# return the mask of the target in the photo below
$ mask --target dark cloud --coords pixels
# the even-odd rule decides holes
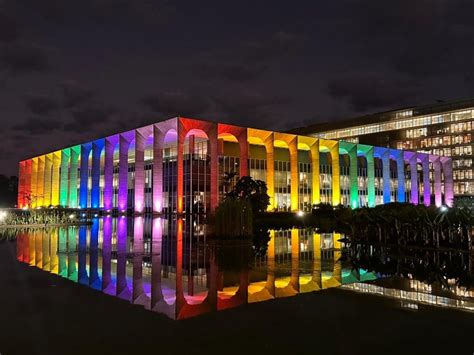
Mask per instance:
[[[246,60],[252,62],[263,62],[277,58],[284,58],[285,56],[297,54],[304,48],[305,41],[305,37],[298,34],[282,31],[278,31],[270,36],[269,38],[265,38],[258,41],[251,41],[245,44],[243,53]]]
[[[304,37],[300,35],[279,31],[266,38],[243,42],[235,46],[228,48],[220,49],[203,53],[201,58],[196,66],[199,74],[207,79],[212,78],[219,78],[235,82],[242,82],[257,79],[269,70],[278,62],[298,53],[303,49]]]
[[[52,111],[56,110],[59,106],[56,100],[50,97],[44,96],[29,96],[25,98],[25,104],[29,111],[34,114],[41,115],[48,115]]]
[[[199,95],[193,95],[181,92],[163,92],[158,94],[146,96],[140,100],[145,105],[158,114],[160,114],[163,118],[167,118],[180,115],[185,116],[195,117],[205,113],[210,107],[210,101],[204,97]]]
[[[115,111],[114,109],[106,107],[90,107],[86,108],[76,109],[71,112],[72,120],[64,125],[64,131],[85,130],[89,130],[94,127],[103,124],[109,120],[111,116]]]
[[[474,58],[474,23],[470,17],[474,10],[474,2],[462,0],[422,0],[418,1],[402,0],[394,2],[358,0],[347,0],[333,3],[332,11],[340,13],[335,22],[331,17],[325,19],[333,24],[330,28],[337,25],[338,31],[333,31],[333,38],[338,43],[344,41],[347,45],[347,55],[354,60],[358,57],[366,60],[367,66],[373,62],[386,63],[389,67],[382,69],[419,77],[448,75],[454,71],[459,71],[463,70],[468,73],[473,73],[472,62]]]
[[[35,135],[49,133],[55,130],[61,129],[62,125],[60,120],[48,117],[30,117],[25,121],[13,126],[13,130],[20,131],[24,133]]]
[[[215,99],[217,115],[220,117],[224,116],[224,117],[233,122],[250,125],[251,127],[261,125],[266,121],[270,120],[273,116],[272,112],[276,111],[278,106],[288,104],[292,99],[288,97],[274,95],[262,94],[258,92],[243,91],[241,92],[234,92],[223,95],[219,95]]]
[[[31,17],[38,17],[47,23],[55,25],[60,25],[64,27],[72,27],[86,25],[110,25],[123,27],[124,26],[142,26],[142,28],[153,28],[167,23],[174,16],[174,8],[168,1],[152,0],[70,0],[66,1],[60,0],[43,0],[39,1],[33,0],[7,0],[7,8],[12,12],[25,12]]]
[[[69,80],[64,82],[60,85],[62,93],[62,100],[64,108],[74,108],[83,104],[91,101],[96,96],[96,92],[93,90],[85,87],[73,80]]]
[[[359,73],[348,75],[331,80],[328,84],[328,94],[333,98],[337,100],[347,100],[356,112],[363,112],[384,107],[395,107],[416,102],[419,87],[415,81],[410,79],[393,78],[375,73]]]
[[[0,42],[13,42],[19,38],[19,31],[17,21],[11,16],[7,14],[2,10],[0,8]]]
[[[43,73],[49,70],[50,67],[48,57],[44,49],[36,45],[28,44],[12,43],[14,44],[6,44],[0,47],[0,69],[14,74],[20,74]]]

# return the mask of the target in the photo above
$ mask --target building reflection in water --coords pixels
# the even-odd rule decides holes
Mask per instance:
[[[394,277],[395,271],[368,266],[360,267],[361,254],[357,262],[344,256],[339,234],[319,234],[307,229],[270,231],[266,253],[256,253],[253,245],[246,241],[221,241],[207,237],[206,226],[193,219],[185,219],[106,217],[94,219],[91,226],[40,229],[22,233],[17,238],[17,257],[19,261],[144,307],[151,311],[165,314],[174,319],[182,319],[209,312],[235,307],[244,304],[291,296],[339,286],[356,291],[377,294],[401,300],[401,306],[417,308],[419,303],[425,303],[474,310],[474,293],[470,284],[462,286],[451,280],[447,286],[418,281],[410,274]],[[465,263],[470,276],[473,269],[471,258],[467,257]]]

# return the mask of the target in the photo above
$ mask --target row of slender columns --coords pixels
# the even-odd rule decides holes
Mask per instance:
[[[435,182],[435,205],[441,205],[441,167],[445,175],[445,198],[447,206],[452,204],[452,173],[451,160],[421,153],[407,152],[358,144],[320,139],[246,128],[179,117],[153,125],[101,139],[31,159],[20,163],[19,205],[33,207],[55,205],[88,208],[101,208],[100,193],[101,157],[104,153],[104,183],[103,206],[105,210],[112,210],[115,187],[113,187],[114,152],[117,145],[119,150],[118,209],[123,212],[128,208],[128,178],[129,148],[134,140],[135,146],[135,165],[134,200],[135,212],[142,213],[145,207],[145,179],[144,154],[147,137],[153,135],[153,212],[162,212],[163,169],[162,171],[164,138],[169,131],[174,130],[177,134],[177,211],[183,213],[184,173],[184,143],[189,133],[195,129],[204,131],[209,141],[210,169],[210,202],[211,210],[215,209],[218,203],[218,137],[222,134],[230,134],[237,138],[240,150],[240,176],[248,176],[249,142],[251,138],[258,138],[266,148],[266,180],[270,204],[269,209],[276,208],[274,172],[274,153],[275,141],[283,141],[287,146],[290,154],[291,180],[291,208],[294,212],[299,209],[299,178],[298,153],[299,145],[304,145],[308,151],[312,165],[312,192],[311,201],[314,205],[320,202],[319,161],[320,152],[328,152],[331,159],[332,177],[332,205],[340,205],[340,154],[348,154],[350,163],[350,205],[355,208],[359,206],[357,164],[357,156],[362,155],[367,159],[368,197],[368,207],[374,207],[375,200],[374,156],[382,159],[383,169],[383,203],[390,202],[390,158],[397,161],[398,181],[397,200],[402,203],[405,199],[405,184],[404,161],[406,160],[414,173],[411,177],[411,193],[410,202],[418,204],[418,190],[417,163],[421,161],[423,169],[423,183],[425,187],[430,185],[429,174],[429,161],[433,162]],[[426,205],[430,204],[430,188],[424,188],[423,200]],[[79,200],[77,195],[78,163],[80,157],[80,175]],[[28,203],[26,196],[29,191],[33,195]],[[91,173],[91,186],[89,186],[89,169]]]

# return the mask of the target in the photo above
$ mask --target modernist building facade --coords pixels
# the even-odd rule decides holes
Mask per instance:
[[[452,158],[453,168],[454,196],[474,196],[473,134],[474,136],[474,99],[460,101],[441,103],[434,105],[413,107],[370,115],[353,119],[330,123],[318,124],[312,126],[294,130],[294,132],[321,138],[343,140],[359,143],[383,146]]]
[[[309,210],[313,204],[326,203],[355,207],[376,205],[395,201],[452,206],[453,201],[452,164],[450,157],[375,146],[251,128],[181,117],[177,117],[165,121],[113,135],[25,160],[19,163],[19,181],[18,204],[20,208],[32,208],[56,206],[97,209],[109,211],[144,213],[183,213],[212,211],[241,175],[266,181],[270,198],[270,210]],[[430,174],[430,164],[434,173]]]

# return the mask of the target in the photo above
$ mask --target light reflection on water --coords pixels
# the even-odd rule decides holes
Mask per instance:
[[[419,303],[434,304],[470,310],[474,310],[474,292],[471,285],[458,286],[452,280],[448,290],[436,283],[430,284],[415,280],[410,273],[393,280],[391,271],[376,267],[360,267],[361,255],[373,257],[379,253],[371,248],[362,254],[360,249],[353,249],[349,253],[341,249],[340,234],[319,234],[307,229],[297,229],[265,232],[263,236],[269,238],[268,245],[260,246],[258,254],[250,241],[224,241],[207,237],[206,226],[193,219],[135,218],[117,218],[105,217],[94,219],[92,225],[74,226],[59,228],[38,229],[19,233],[17,240],[17,257],[19,261],[144,307],[152,311],[162,313],[174,319],[182,319],[213,311],[236,307],[243,304],[257,302],[335,287],[376,294],[400,300],[400,306],[417,309]],[[467,273],[472,275],[472,255],[466,257]],[[353,258],[355,254],[359,255],[356,263]]]

